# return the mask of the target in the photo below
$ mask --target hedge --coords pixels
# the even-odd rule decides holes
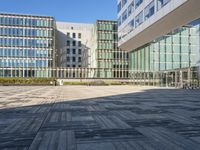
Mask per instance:
[[[51,85],[53,84],[55,79],[51,78],[0,78],[0,85]]]

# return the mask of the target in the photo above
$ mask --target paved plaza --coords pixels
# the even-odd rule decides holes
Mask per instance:
[[[61,86],[59,87],[0,87],[0,150],[136,150],[180,150],[184,149],[191,150],[200,150],[200,90],[194,90],[172,89],[128,86]]]

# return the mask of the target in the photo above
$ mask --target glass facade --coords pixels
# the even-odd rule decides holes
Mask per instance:
[[[155,10],[155,5],[154,0],[149,4],[149,5],[145,7],[144,12],[144,19],[146,20],[152,16],[153,14],[154,16]]]
[[[142,0],[135,0],[135,8],[139,7],[142,3],[144,1]]]
[[[98,69],[95,76],[97,78],[128,78],[128,53],[125,52],[121,50],[117,47],[117,22],[113,21],[104,21],[99,20],[96,25],[97,39],[97,48],[96,52],[97,58],[97,67]]]
[[[127,18],[127,10],[125,10],[122,15],[122,24]]]
[[[132,1],[130,5],[128,7],[128,16],[129,16],[133,13],[134,9],[134,1]]]
[[[159,10],[164,6],[172,0],[157,0],[157,10]]]
[[[136,27],[143,23],[143,12],[140,12],[135,18],[135,27]]]
[[[186,26],[180,28],[140,48],[133,50],[130,55],[130,73],[132,78],[136,84],[150,85],[171,86],[182,86],[186,84],[199,84],[199,80],[200,76],[197,70],[197,64],[200,59],[200,20],[198,20]]]
[[[0,14],[0,77],[53,77],[52,71],[54,64],[54,51],[55,47],[54,34],[54,20],[52,17],[40,16],[23,15],[11,14]]]

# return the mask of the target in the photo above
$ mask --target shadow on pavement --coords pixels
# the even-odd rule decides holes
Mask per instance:
[[[142,92],[111,96],[71,101],[66,101],[48,104],[43,104],[24,107],[19,107],[8,109],[0,109],[0,150],[18,149],[27,150],[27,149],[34,150],[40,149],[45,150],[110,150],[157,149],[161,150],[166,149],[172,150],[173,149],[200,149],[200,102],[199,98],[200,94],[200,90],[161,89],[153,89]]]

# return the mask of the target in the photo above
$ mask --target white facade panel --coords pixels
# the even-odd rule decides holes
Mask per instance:
[[[84,55],[85,51],[89,51],[91,46],[91,38],[92,34],[93,26],[92,24],[72,23],[62,22],[56,22],[57,30],[56,34],[57,44],[56,42],[57,48],[58,64],[59,67],[63,67],[76,68],[85,67],[87,66],[82,66],[83,64],[83,53]],[[81,53],[79,52],[80,50],[81,52]],[[75,50],[75,54],[74,52]],[[74,60],[75,58],[75,62]]]
[[[168,33],[173,30],[190,22],[193,20],[200,18],[200,1],[198,0],[142,0],[142,2],[136,9],[136,2],[140,0],[127,0],[127,2],[126,3],[123,7],[118,13],[119,20],[125,10],[129,11],[129,6],[133,1],[134,5],[131,15],[127,15],[127,19],[119,25],[118,29],[119,33],[119,47],[123,49],[124,50],[130,51],[143,45],[148,43],[161,36]],[[149,11],[145,11],[147,7],[151,3],[155,4],[154,5],[154,11],[153,9],[148,12],[153,12],[151,16],[149,17],[145,17],[145,12]],[[142,23],[137,26],[137,22],[136,17],[139,13],[143,13],[143,15],[142,19],[143,19]],[[118,4],[123,1],[126,1],[126,0],[118,0]],[[134,20],[132,24],[130,23],[133,19]]]

